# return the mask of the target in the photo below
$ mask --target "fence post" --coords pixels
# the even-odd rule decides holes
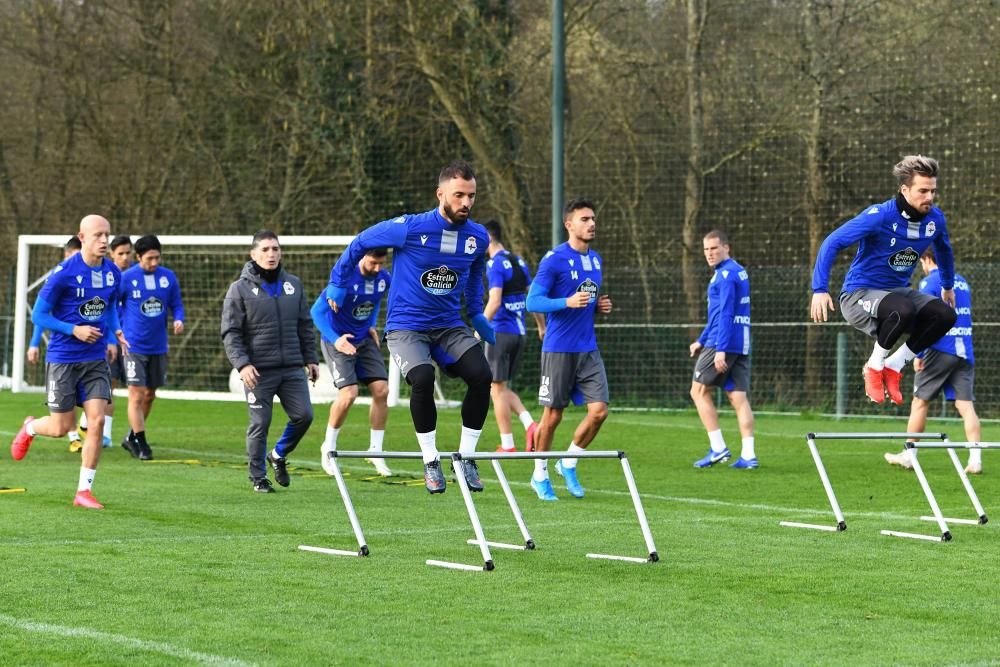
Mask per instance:
[[[836,419],[842,419],[846,414],[848,373],[847,364],[847,334],[844,332],[838,332],[836,342]]]

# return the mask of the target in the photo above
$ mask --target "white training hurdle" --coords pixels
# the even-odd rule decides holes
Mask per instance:
[[[619,459],[647,549],[648,556],[643,558],[605,554],[586,553],[588,558],[644,563],[656,563],[659,558],[628,460],[623,451],[587,451],[572,453],[563,452],[461,453],[457,452],[441,453],[441,460],[451,459],[456,479],[462,494],[475,537],[466,543],[479,547],[482,558],[482,566],[431,559],[424,561],[427,565],[452,569],[474,571],[490,571],[496,567],[489,547],[514,550],[533,550],[536,546],[501,466],[503,460],[576,458],[581,459]],[[464,472],[465,461],[490,461],[523,539],[523,545],[492,541],[486,539]],[[358,544],[357,551],[300,545],[299,550],[342,556],[368,556],[370,552],[338,463],[340,458],[371,458],[374,454],[369,451],[333,451],[329,453],[336,483]],[[422,452],[378,452],[378,458],[422,459]]]
[[[945,433],[893,433],[835,432],[831,433],[810,433],[806,435],[806,442],[812,456],[832,509],[836,522],[834,526],[783,521],[778,524],[785,527],[811,529],[832,532],[846,531],[847,525],[818,449],[816,442],[822,440],[906,440],[905,446],[910,454],[913,469],[931,509],[933,516],[921,516],[921,520],[936,521],[941,535],[929,535],[889,530],[880,530],[881,535],[939,542],[948,542],[953,538],[947,522],[980,525],[987,523],[987,517],[971,484],[954,451],[954,447],[1000,448],[1000,443],[951,443]],[[978,516],[977,520],[948,518],[944,517],[919,461],[917,449],[947,449],[947,450]],[[911,442],[920,439],[930,439],[938,442]]]

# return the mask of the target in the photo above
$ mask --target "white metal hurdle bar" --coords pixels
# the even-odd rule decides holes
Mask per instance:
[[[468,543],[480,547],[484,565],[479,566],[431,559],[425,561],[427,565],[455,569],[477,571],[488,571],[496,568],[489,547],[520,550],[533,550],[535,545],[500,464],[503,459],[617,458],[621,461],[623,471],[649,553],[647,558],[588,553],[586,557],[646,563],[659,560],[648,524],[627,458],[622,451],[595,451],[572,453],[533,452],[461,454],[457,452],[441,454],[442,459],[449,458],[453,461],[456,480],[461,490],[475,535]],[[487,541],[463,472],[465,460],[490,460],[524,541],[523,545]],[[335,479],[358,543],[358,551],[299,545],[300,550],[345,556],[366,556],[370,553],[338,463],[337,458],[372,458],[375,454],[369,451],[334,451],[329,454],[332,460]],[[422,452],[378,452],[378,458],[422,459]]]
[[[942,442],[908,442],[904,445],[910,453],[916,470],[919,463],[916,450],[921,449],[946,449],[952,462],[977,515],[977,519],[947,518],[947,522],[969,525],[984,525],[989,521],[986,513],[972,485],[970,480],[955,451],[956,448],[969,449],[1000,449],[1000,443],[992,442],[951,442],[946,436]],[[935,520],[935,517],[921,516],[921,520]]]
[[[816,440],[889,440],[930,439],[948,441],[945,433],[883,433],[849,432],[835,433],[808,433],[805,438],[837,521],[835,526],[821,525],[786,521],[778,522],[783,527],[812,529],[833,532],[844,531],[847,527],[844,517],[816,445]],[[940,536],[885,530],[880,531],[882,535],[943,542],[950,541],[952,536],[949,528],[917,459],[916,452],[913,450],[911,457],[916,474],[933,514],[932,520],[936,521],[941,532]]]

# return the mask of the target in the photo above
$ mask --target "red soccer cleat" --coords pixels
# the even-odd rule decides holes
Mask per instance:
[[[530,452],[534,451],[535,437],[537,429],[537,422],[532,422],[530,426],[526,430],[526,444],[525,451]]]
[[[890,400],[897,405],[901,405],[903,402],[900,386],[902,375],[902,371],[896,371],[886,366],[883,371],[883,376],[885,384],[885,388]]]
[[[82,490],[77,492],[73,502],[73,506],[83,507],[89,509],[104,509],[104,505],[99,502],[92,494],[90,490]]]
[[[863,375],[866,394],[875,404],[883,404],[885,396],[885,387],[884,383],[883,370],[875,370],[866,365],[863,369]]]
[[[496,449],[496,452],[503,453],[508,453],[517,452],[516,447],[512,449],[506,449],[501,446],[503,445],[498,445]]]
[[[30,422],[34,421],[34,417],[28,416],[24,421],[22,426],[12,442],[10,450],[13,459],[18,461],[24,458],[33,441],[33,436],[28,434],[26,427]]]

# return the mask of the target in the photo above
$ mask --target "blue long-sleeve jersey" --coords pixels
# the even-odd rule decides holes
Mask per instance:
[[[705,347],[710,347],[722,352],[749,355],[751,347],[750,340],[750,279],[744,268],[730,257],[714,267],[714,272],[707,290],[708,311],[707,324],[697,341]]]
[[[970,365],[974,365],[974,358],[972,334],[971,290],[967,281],[959,274],[954,275],[954,287],[957,317],[955,325],[941,338],[930,347],[932,348],[967,360]],[[919,291],[934,296],[940,296],[941,288],[941,276],[939,270],[933,270],[919,284]]]
[[[526,307],[526,294],[531,284],[532,280],[529,268],[522,258],[503,250],[496,253],[487,263],[487,289],[502,288],[501,306],[493,317],[493,326],[496,332],[520,335],[525,335],[524,314]]]
[[[547,253],[540,262],[528,296],[527,307],[530,312],[547,312],[547,324],[542,346],[542,352],[578,353],[598,350],[594,324],[594,315],[602,281],[602,260],[599,254],[590,249],[582,254],[571,247],[567,241]],[[581,291],[589,293],[592,297],[588,305],[582,308],[570,308],[565,305],[566,299]]]
[[[159,266],[152,272],[145,272],[138,263],[122,273],[122,327],[131,352],[146,355],[166,354],[168,350],[167,319],[169,311],[174,320],[184,321],[185,317],[179,282],[175,274],[169,269]]]
[[[394,248],[392,264],[393,278],[388,297],[386,331],[403,330],[423,330],[466,326],[461,317],[463,298],[466,312],[470,318],[483,313],[482,277],[488,244],[488,235],[484,227],[471,220],[458,224],[447,221],[436,208],[422,213],[405,215],[378,223],[357,235],[331,271],[331,284],[346,289],[358,263],[367,250],[383,247]]]
[[[353,276],[347,287],[347,293],[339,312],[334,312],[327,303],[328,294],[326,289],[321,293],[311,310],[311,316],[324,341],[333,344],[340,335],[351,334],[356,344],[369,334],[369,329],[375,325],[378,315],[380,302],[391,286],[391,277],[388,271],[381,270],[374,276],[365,276],[357,266]]]
[[[106,354],[105,342],[114,341],[113,327],[118,324],[116,304],[119,300],[122,273],[111,261],[103,258],[98,266],[91,267],[84,262],[81,253],[77,253],[57,265],[41,290],[32,317],[33,324],[52,330],[52,334],[46,353],[46,361],[56,363],[74,363],[103,360]],[[72,335],[73,326],[87,325],[102,329],[102,339],[92,344],[81,341]]]
[[[812,292],[828,292],[830,269],[839,252],[855,243],[859,243],[858,250],[845,278],[841,291],[849,293],[857,289],[891,289],[909,286],[913,271],[923,251],[933,242],[940,270],[942,289],[952,289],[954,277],[954,260],[943,213],[935,207],[920,221],[909,220],[899,209],[894,198],[880,204],[869,207],[831,233],[823,243],[817,255],[812,282]]]

